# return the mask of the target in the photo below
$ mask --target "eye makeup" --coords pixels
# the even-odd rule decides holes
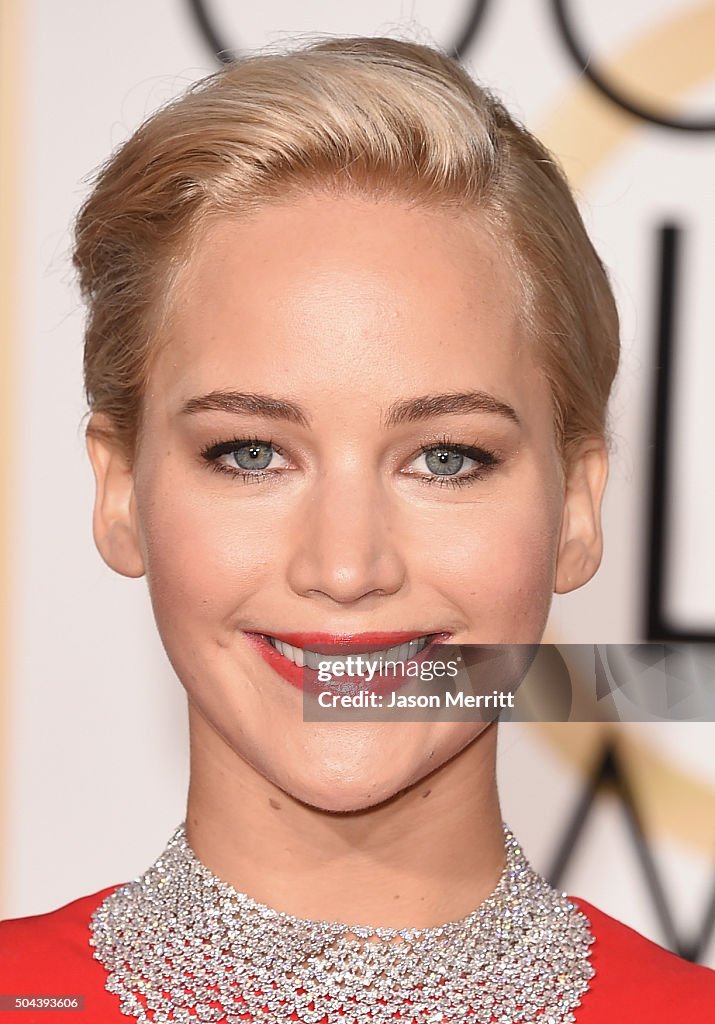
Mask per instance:
[[[501,465],[503,459],[494,451],[484,446],[459,443],[444,435],[438,439],[422,445],[407,465],[424,458],[426,471],[404,470],[405,475],[413,477],[426,486],[438,486],[463,487],[480,481]],[[270,466],[274,455],[281,459],[287,459],[280,447],[268,437],[251,436],[212,441],[200,449],[200,456],[211,470],[236,478],[248,483],[260,483],[282,472],[287,466]],[[461,472],[466,461],[475,463],[467,472]],[[234,465],[222,460],[226,456],[233,456]],[[454,474],[448,471],[454,467]],[[245,460],[243,464],[238,459]]]

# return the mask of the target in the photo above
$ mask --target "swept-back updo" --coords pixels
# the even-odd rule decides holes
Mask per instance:
[[[525,328],[552,391],[557,436],[564,459],[584,436],[605,435],[607,402],[619,359],[618,318],[607,275],[589,239],[567,183],[552,155],[486,90],[476,85],[454,60],[424,45],[383,38],[353,38],[328,40],[292,52],[253,55],[202,80],[146,120],[103,166],[77,218],[74,262],[88,310],[84,356],[85,388],[90,411],[100,413],[131,462],[140,436],[142,404],[152,358],[169,337],[173,295],[199,232],[210,229],[211,218],[249,214],[267,204],[321,189],[404,199],[431,207],[450,207],[485,224],[512,268]]]

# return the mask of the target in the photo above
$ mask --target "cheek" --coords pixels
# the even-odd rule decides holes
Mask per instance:
[[[230,495],[217,495],[215,488],[186,486],[185,482],[167,466],[163,473],[154,477],[148,485],[138,489],[137,501],[147,579],[157,618],[188,619],[214,618],[223,611],[229,612],[236,602],[262,585],[275,562],[272,518],[263,511],[238,507]]]
[[[489,624],[491,639],[483,638],[483,642],[532,642],[536,634],[540,635],[547,618],[553,589],[560,522],[560,507],[556,496],[544,496],[543,487],[537,499],[530,501],[526,499],[478,503],[456,507],[448,517],[422,524],[420,544],[425,556],[422,566],[423,578],[428,579],[458,606],[472,627]]]

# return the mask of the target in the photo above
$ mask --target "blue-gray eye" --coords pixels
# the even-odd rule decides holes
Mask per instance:
[[[450,476],[459,472],[462,468],[465,461],[465,456],[461,453],[453,450],[436,448],[429,450],[424,453],[426,466],[433,474],[444,476]]]
[[[251,442],[246,444],[234,447],[231,452],[232,459],[239,468],[246,470],[254,469],[261,470],[268,468],[274,455],[274,451],[271,445],[265,442]]]
[[[226,441],[217,441],[201,449],[200,455],[213,469],[247,480],[261,480],[277,471],[288,468],[289,461],[272,442],[258,439],[236,438]]]

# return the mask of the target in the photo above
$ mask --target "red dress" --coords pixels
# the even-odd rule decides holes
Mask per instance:
[[[576,1024],[715,1024],[715,971],[684,961],[584,901],[573,898],[589,919],[596,942],[591,946],[591,961],[596,973],[576,1012]],[[1,1024],[53,1024],[58,1020],[83,1024],[130,1024],[132,1019],[119,1010],[119,997],[106,991],[104,985],[107,973],[89,945],[89,920],[94,910],[116,885],[73,902],[50,913],[0,922],[0,995],[85,996],[85,1010],[0,1010]]]

